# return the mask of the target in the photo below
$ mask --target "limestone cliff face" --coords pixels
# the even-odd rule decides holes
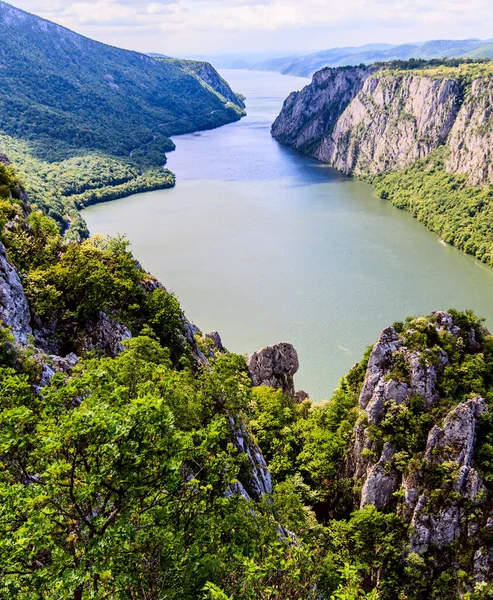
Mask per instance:
[[[453,173],[469,174],[468,182],[472,185],[478,185],[486,181],[493,182],[493,130],[492,126],[493,110],[493,81],[484,79],[477,79],[472,83],[470,91],[462,105],[449,137],[448,143],[450,147],[450,157],[446,165],[448,170]]]
[[[441,145],[446,144],[450,147],[450,157],[446,166],[450,173],[468,173],[470,184],[483,184],[493,181],[493,170],[490,164],[493,137],[490,118],[493,106],[493,82],[486,78],[477,78],[469,87],[458,78],[401,71],[397,72],[356,67],[341,69],[325,69],[314,75],[312,83],[300,92],[289,97],[272,128],[272,135],[281,143],[307,153],[347,174],[375,174],[404,167],[427,155]]]
[[[380,510],[397,512],[409,525],[409,551],[422,555],[430,551],[444,553],[455,541],[467,545],[478,564],[473,567],[476,582],[493,575],[493,552],[487,538],[493,524],[492,500],[476,462],[481,419],[489,418],[487,403],[480,395],[444,407],[443,376],[452,364],[451,355],[442,348],[413,350],[408,346],[414,331],[405,336],[398,334],[393,326],[383,331],[371,354],[359,400],[361,416],[355,427],[345,467],[345,475],[351,477],[360,488],[360,508],[373,505]],[[455,347],[454,339],[470,357],[483,351],[475,330],[463,331],[448,312],[434,313],[433,321],[420,328],[430,340],[451,339],[450,349]],[[400,417],[416,409],[416,398],[421,403],[418,411],[431,417],[422,421],[419,431],[410,432],[420,437],[412,451],[402,446],[402,437],[396,434]]]
[[[21,281],[16,270],[9,262],[7,254],[4,245],[0,242],[0,321],[5,327],[9,327],[16,340],[22,343],[27,343],[28,335],[32,334],[30,323],[31,318],[28,304]]]
[[[308,153],[315,152],[322,139],[333,130],[340,116],[360,91],[369,75],[376,70],[366,67],[353,67],[355,68],[325,69],[316,73],[311,84],[299,92],[292,93],[285,102],[281,113],[272,126],[272,135],[283,144]]]

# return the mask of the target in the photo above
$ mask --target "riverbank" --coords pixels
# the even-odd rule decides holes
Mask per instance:
[[[328,397],[343,373],[347,372],[388,324],[412,314],[425,314],[454,306],[460,309],[472,308],[493,327],[493,271],[450,245],[445,246],[412,216],[377,197],[373,186],[346,176],[278,144],[270,137],[270,126],[288,91],[305,86],[307,80],[266,73],[227,71],[224,77],[247,97],[247,118],[219,129],[174,138],[178,149],[169,156],[168,166],[177,176],[178,185],[172,189],[136,195],[116,202],[90,207],[83,212],[91,232],[108,234],[127,233],[134,252],[144,266],[177,293],[186,312],[204,330],[219,330],[228,349],[241,353],[250,353],[262,346],[283,341],[291,342],[300,354],[300,370],[296,380],[298,388],[306,389],[317,400]]]

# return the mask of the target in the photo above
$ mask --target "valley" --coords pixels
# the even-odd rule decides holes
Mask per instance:
[[[452,307],[473,309],[493,327],[493,270],[446,244],[407,214],[377,197],[373,186],[343,175],[319,162],[277,144],[270,136],[270,128],[287,94],[306,85],[308,80],[273,74],[225,70],[224,77],[247,96],[247,116],[239,122],[211,131],[174,138],[178,149],[169,155],[169,168],[176,174],[178,184],[174,189],[133,196],[117,202],[92,206],[82,212],[91,232],[107,234],[126,233],[143,265],[162,279],[178,295],[188,315],[203,328],[219,330],[228,350],[248,354],[262,346],[288,340],[298,349],[301,367],[295,381],[318,401],[329,396],[341,377],[357,360],[383,327],[404,317]]]

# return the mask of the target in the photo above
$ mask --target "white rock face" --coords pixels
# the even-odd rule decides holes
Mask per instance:
[[[477,79],[472,84],[470,92],[467,96],[460,110],[451,132],[448,142],[451,152],[445,168],[450,172],[468,175],[468,183],[472,185],[480,185],[486,182],[493,182],[493,124],[492,120],[493,110],[493,81],[484,79]]]
[[[387,505],[392,501],[394,493],[398,487],[399,479],[399,475],[392,467],[392,460],[395,454],[395,449],[386,443],[383,449],[382,454],[377,464],[370,469],[362,490],[360,509],[367,505],[374,505],[377,509],[381,509]]]
[[[314,75],[313,82],[301,91],[290,95],[272,128],[272,134],[279,142],[311,155],[347,174],[375,174],[408,166],[444,144],[451,150],[446,163],[446,170],[455,174],[466,174],[468,185],[481,185],[493,182],[493,82],[485,77],[476,79],[468,89],[457,79],[419,74],[398,74],[355,67],[340,69],[324,69]]]
[[[14,267],[9,263],[7,254],[4,246],[0,241],[0,320],[4,326],[9,327],[16,340],[21,343],[27,343],[27,336],[32,334],[30,323],[30,313],[28,303],[18,274]]]
[[[376,70],[368,67],[353,67],[338,69],[324,69],[314,74],[312,83],[299,92],[292,93],[285,102],[281,113],[272,126],[272,135],[281,143],[303,151],[311,152],[322,139],[326,135],[334,128],[340,115],[359,92],[368,76]]]
[[[453,125],[460,106],[460,87],[455,81],[447,79],[436,79],[412,76],[398,77],[380,74],[367,79],[362,89],[340,117],[332,132],[324,137],[314,154],[319,159],[348,174],[377,173],[408,165],[425,156],[445,141]]]

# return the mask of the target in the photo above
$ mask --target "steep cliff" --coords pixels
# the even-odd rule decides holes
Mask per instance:
[[[375,69],[364,67],[353,67],[355,68],[325,69],[316,73],[311,84],[299,92],[293,92],[285,101],[281,114],[272,126],[272,134],[280,143],[287,145],[303,152],[312,153],[320,143],[324,136],[332,132],[340,116],[360,91],[369,75],[373,73]]]
[[[290,96],[272,127],[272,135],[281,143],[308,154],[346,174],[359,176],[376,185],[378,194],[398,207],[409,211],[445,241],[493,266],[493,142],[493,62],[480,63],[426,64],[411,61],[400,65],[384,65],[374,69],[357,67],[340,69],[326,69],[315,74],[312,83],[301,91]]]
[[[469,375],[474,376],[475,368],[491,351],[491,336],[477,323],[473,326],[446,312],[437,312],[428,319],[416,319],[397,331],[393,326],[385,330],[371,352],[359,400],[360,416],[354,430],[344,470],[357,484],[360,509],[371,504],[379,510],[396,512],[408,526],[408,551],[435,560],[435,569],[458,569],[459,552],[463,555],[462,568],[472,574],[469,585],[489,579],[493,574],[493,551],[490,540],[490,529],[493,523],[493,498],[489,481],[489,463],[484,461],[485,425],[492,422],[487,400],[473,392],[463,393]],[[480,385],[478,391],[487,391]]]
[[[448,173],[467,174],[471,185],[493,183],[493,176],[488,166],[491,146],[491,128],[490,117],[492,93],[491,67],[487,64],[413,70],[385,68],[346,68],[326,69],[315,74],[312,83],[300,92],[289,97],[272,128],[272,134],[280,142],[307,153],[347,174],[365,175],[383,173],[407,166],[428,155],[444,143],[450,148],[451,154],[446,166]]]

